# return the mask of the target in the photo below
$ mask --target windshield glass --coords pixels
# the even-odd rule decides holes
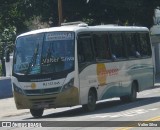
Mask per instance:
[[[20,37],[17,39],[14,57],[14,63],[13,67],[14,69],[14,73],[21,74],[30,74],[28,75],[37,74],[43,74],[60,72],[68,70],[74,67],[74,33],[72,32],[52,32],[50,33],[45,33]]]

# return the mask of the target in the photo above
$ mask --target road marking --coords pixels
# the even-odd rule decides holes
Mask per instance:
[[[155,83],[154,85],[155,87],[159,87],[160,85],[160,83]]]
[[[153,111],[160,109],[158,108],[153,108],[148,110]]]
[[[151,94],[150,92],[141,93],[143,94],[141,95],[145,96]]]
[[[96,115],[90,118],[108,118],[106,117],[111,118],[125,117],[129,117],[138,115],[146,113],[150,111],[155,111],[159,109],[160,108],[152,108],[150,109],[146,109],[148,110],[142,109],[135,109],[137,110],[126,111],[118,113],[114,113],[103,115],[105,114],[101,115]]]
[[[160,116],[156,116],[158,117],[149,118],[151,119],[145,120],[146,121],[160,121]]]
[[[126,124],[132,127],[126,127],[115,129],[118,130],[130,130],[132,128],[136,128],[134,127],[138,125],[136,124],[132,123],[134,124]],[[160,116],[156,116],[158,117],[155,117],[148,119],[144,121],[141,121],[145,123],[145,121],[160,121]]]

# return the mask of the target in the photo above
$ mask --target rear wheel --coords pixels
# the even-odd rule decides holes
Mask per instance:
[[[131,102],[136,100],[137,98],[137,86],[138,88],[137,83],[133,82],[132,85],[131,96],[130,94],[129,99]]]
[[[90,90],[88,96],[88,103],[84,105],[82,105],[83,109],[90,112],[95,110],[96,106],[96,93],[92,90]]]
[[[45,109],[30,109],[30,113],[31,113],[33,117],[37,118],[42,117],[44,110]]]
[[[120,100],[124,102],[132,102],[136,100],[137,98],[137,88],[138,86],[136,82],[133,82],[132,85],[131,90],[131,94],[127,96],[124,96],[120,97]]]

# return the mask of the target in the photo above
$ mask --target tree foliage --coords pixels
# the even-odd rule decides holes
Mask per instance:
[[[89,25],[106,24],[134,25],[143,26],[150,28],[153,24],[153,19],[154,11],[160,4],[160,0],[62,0],[63,18],[63,22],[83,21],[88,23]],[[6,47],[12,52],[15,39],[16,35],[20,34],[20,33],[35,29],[53,26],[58,26],[58,0],[1,0],[0,3],[0,58],[2,63],[4,63],[4,59],[3,59]],[[2,69],[5,64],[2,64]]]
[[[124,24],[128,23],[129,25],[133,25],[133,24],[150,27],[153,23],[153,19],[154,9],[158,6],[160,5],[160,1],[158,0],[102,0],[90,0],[87,4],[87,0],[62,0],[63,12],[63,18],[64,22],[67,21],[74,21],[85,20],[90,22],[93,24],[102,24],[100,23],[109,24],[119,22],[122,24]],[[36,17],[40,18],[39,21],[43,23],[44,22],[48,23],[49,26],[57,26],[58,24],[58,9],[57,4],[58,4],[57,0],[1,0],[0,5],[0,29],[1,31],[5,28],[9,26],[14,26],[17,28],[17,32],[18,34],[22,32],[27,31],[27,27],[31,25],[27,23],[29,22],[33,23],[32,22]]]
[[[149,28],[153,25],[153,21],[154,9],[160,5],[160,1],[158,0],[102,0],[62,0],[63,16],[63,22],[79,21],[83,21],[89,23],[90,25],[105,24],[111,24],[132,25],[145,26]],[[11,39],[6,41],[14,43],[15,35],[15,29],[17,35],[23,32],[39,28],[54,26],[58,26],[58,0],[1,0],[0,3],[0,42],[3,42],[3,36],[1,35],[6,33],[3,32],[7,29],[13,34]],[[11,36],[6,36],[7,38]],[[10,34],[6,34],[6,35],[10,35]],[[14,32],[13,30],[14,27]]]

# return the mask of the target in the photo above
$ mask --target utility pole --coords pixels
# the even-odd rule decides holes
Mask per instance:
[[[63,19],[62,16],[62,0],[58,0],[58,10],[59,22],[59,26],[61,26],[62,20]]]

